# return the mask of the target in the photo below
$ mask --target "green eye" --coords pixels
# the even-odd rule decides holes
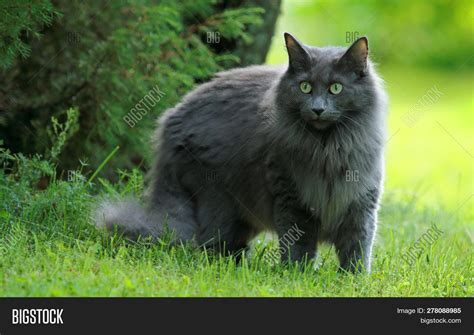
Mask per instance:
[[[301,81],[299,88],[300,86],[300,90],[304,93],[307,94],[311,92],[312,88],[311,84],[305,81],[303,81],[302,83]]]
[[[329,90],[332,94],[336,95],[341,93],[343,89],[343,85],[340,83],[334,83],[330,85]]]

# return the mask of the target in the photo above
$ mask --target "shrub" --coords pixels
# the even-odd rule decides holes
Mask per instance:
[[[17,3],[18,21],[12,20],[13,12],[8,17],[8,30],[1,33],[15,40],[2,50],[2,64],[4,69],[0,71],[0,82],[5,83],[0,90],[0,133],[7,147],[14,152],[46,154],[51,145],[50,137],[56,130],[49,125],[52,116],[62,125],[71,116],[66,112],[72,107],[76,111],[79,127],[67,129],[71,138],[58,155],[54,148],[49,154],[57,161],[59,169],[76,169],[80,160],[87,161],[93,171],[118,144],[120,149],[106,167],[110,173],[114,167],[128,168],[141,165],[147,157],[146,143],[157,116],[167,108],[173,105],[197,83],[207,80],[218,70],[238,64],[238,58],[222,48],[216,48],[215,44],[236,40],[250,42],[252,37],[247,30],[248,25],[259,25],[263,10],[253,7],[225,7],[222,2],[210,0],[162,1],[123,1],[85,2],[68,1],[54,2],[53,8],[48,0],[32,6],[32,0]],[[123,119],[140,109],[133,124]],[[30,48],[29,58],[18,57],[12,62],[14,54],[27,55]],[[3,4],[2,12],[9,11],[12,4]],[[153,92],[159,92],[159,99]],[[41,31],[41,39],[36,38]]]

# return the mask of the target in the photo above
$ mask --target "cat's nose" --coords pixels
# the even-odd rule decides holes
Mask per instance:
[[[312,108],[312,112],[316,114],[318,116],[319,116],[323,113],[325,109],[323,108]]]

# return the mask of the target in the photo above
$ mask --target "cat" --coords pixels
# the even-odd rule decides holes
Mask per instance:
[[[387,100],[382,81],[368,58],[368,39],[362,36],[349,47],[312,47],[304,45],[288,32],[284,37],[289,59],[288,66],[251,66],[218,73],[211,81],[200,85],[184,97],[181,103],[167,110],[160,118],[153,139],[156,160],[149,173],[149,186],[145,195],[146,205],[143,209],[136,200],[102,203],[95,214],[96,225],[121,232],[130,238],[147,237],[158,238],[170,230],[176,243],[184,242],[215,249],[228,254],[240,255],[254,237],[262,231],[274,231],[279,236],[281,262],[305,262],[314,258],[318,243],[329,242],[335,246],[341,269],[355,272],[370,271],[372,247],[376,230],[379,201],[383,188],[384,166],[383,156]],[[295,228],[299,234],[289,243],[284,237]]]

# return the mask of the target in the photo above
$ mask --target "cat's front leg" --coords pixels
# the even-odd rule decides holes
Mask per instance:
[[[279,249],[282,263],[288,263],[297,262],[303,264],[313,259],[316,255],[317,235],[317,226],[314,219],[309,212],[301,208],[299,204],[295,202],[293,198],[289,195],[275,198],[274,213],[274,218],[279,240]]]
[[[379,192],[378,189],[372,189],[366,194],[355,201],[350,205],[336,236],[334,242],[340,263],[340,267],[344,270],[355,272],[370,271],[371,265],[371,256],[373,243],[376,230],[377,212]]]
[[[273,183],[273,215],[275,227],[279,238],[279,247],[282,263],[295,262],[304,263],[314,258],[316,253],[317,235],[317,228],[316,219],[311,212],[304,207],[300,200],[293,182],[280,174]]]
[[[273,223],[279,239],[279,249],[282,263],[297,262],[303,263],[315,257],[317,240],[317,226],[314,218],[312,214],[301,202],[295,183],[291,178],[287,168],[281,163],[285,161],[285,157],[279,156],[271,151],[266,159],[266,177],[267,185],[272,197],[273,209]]]

